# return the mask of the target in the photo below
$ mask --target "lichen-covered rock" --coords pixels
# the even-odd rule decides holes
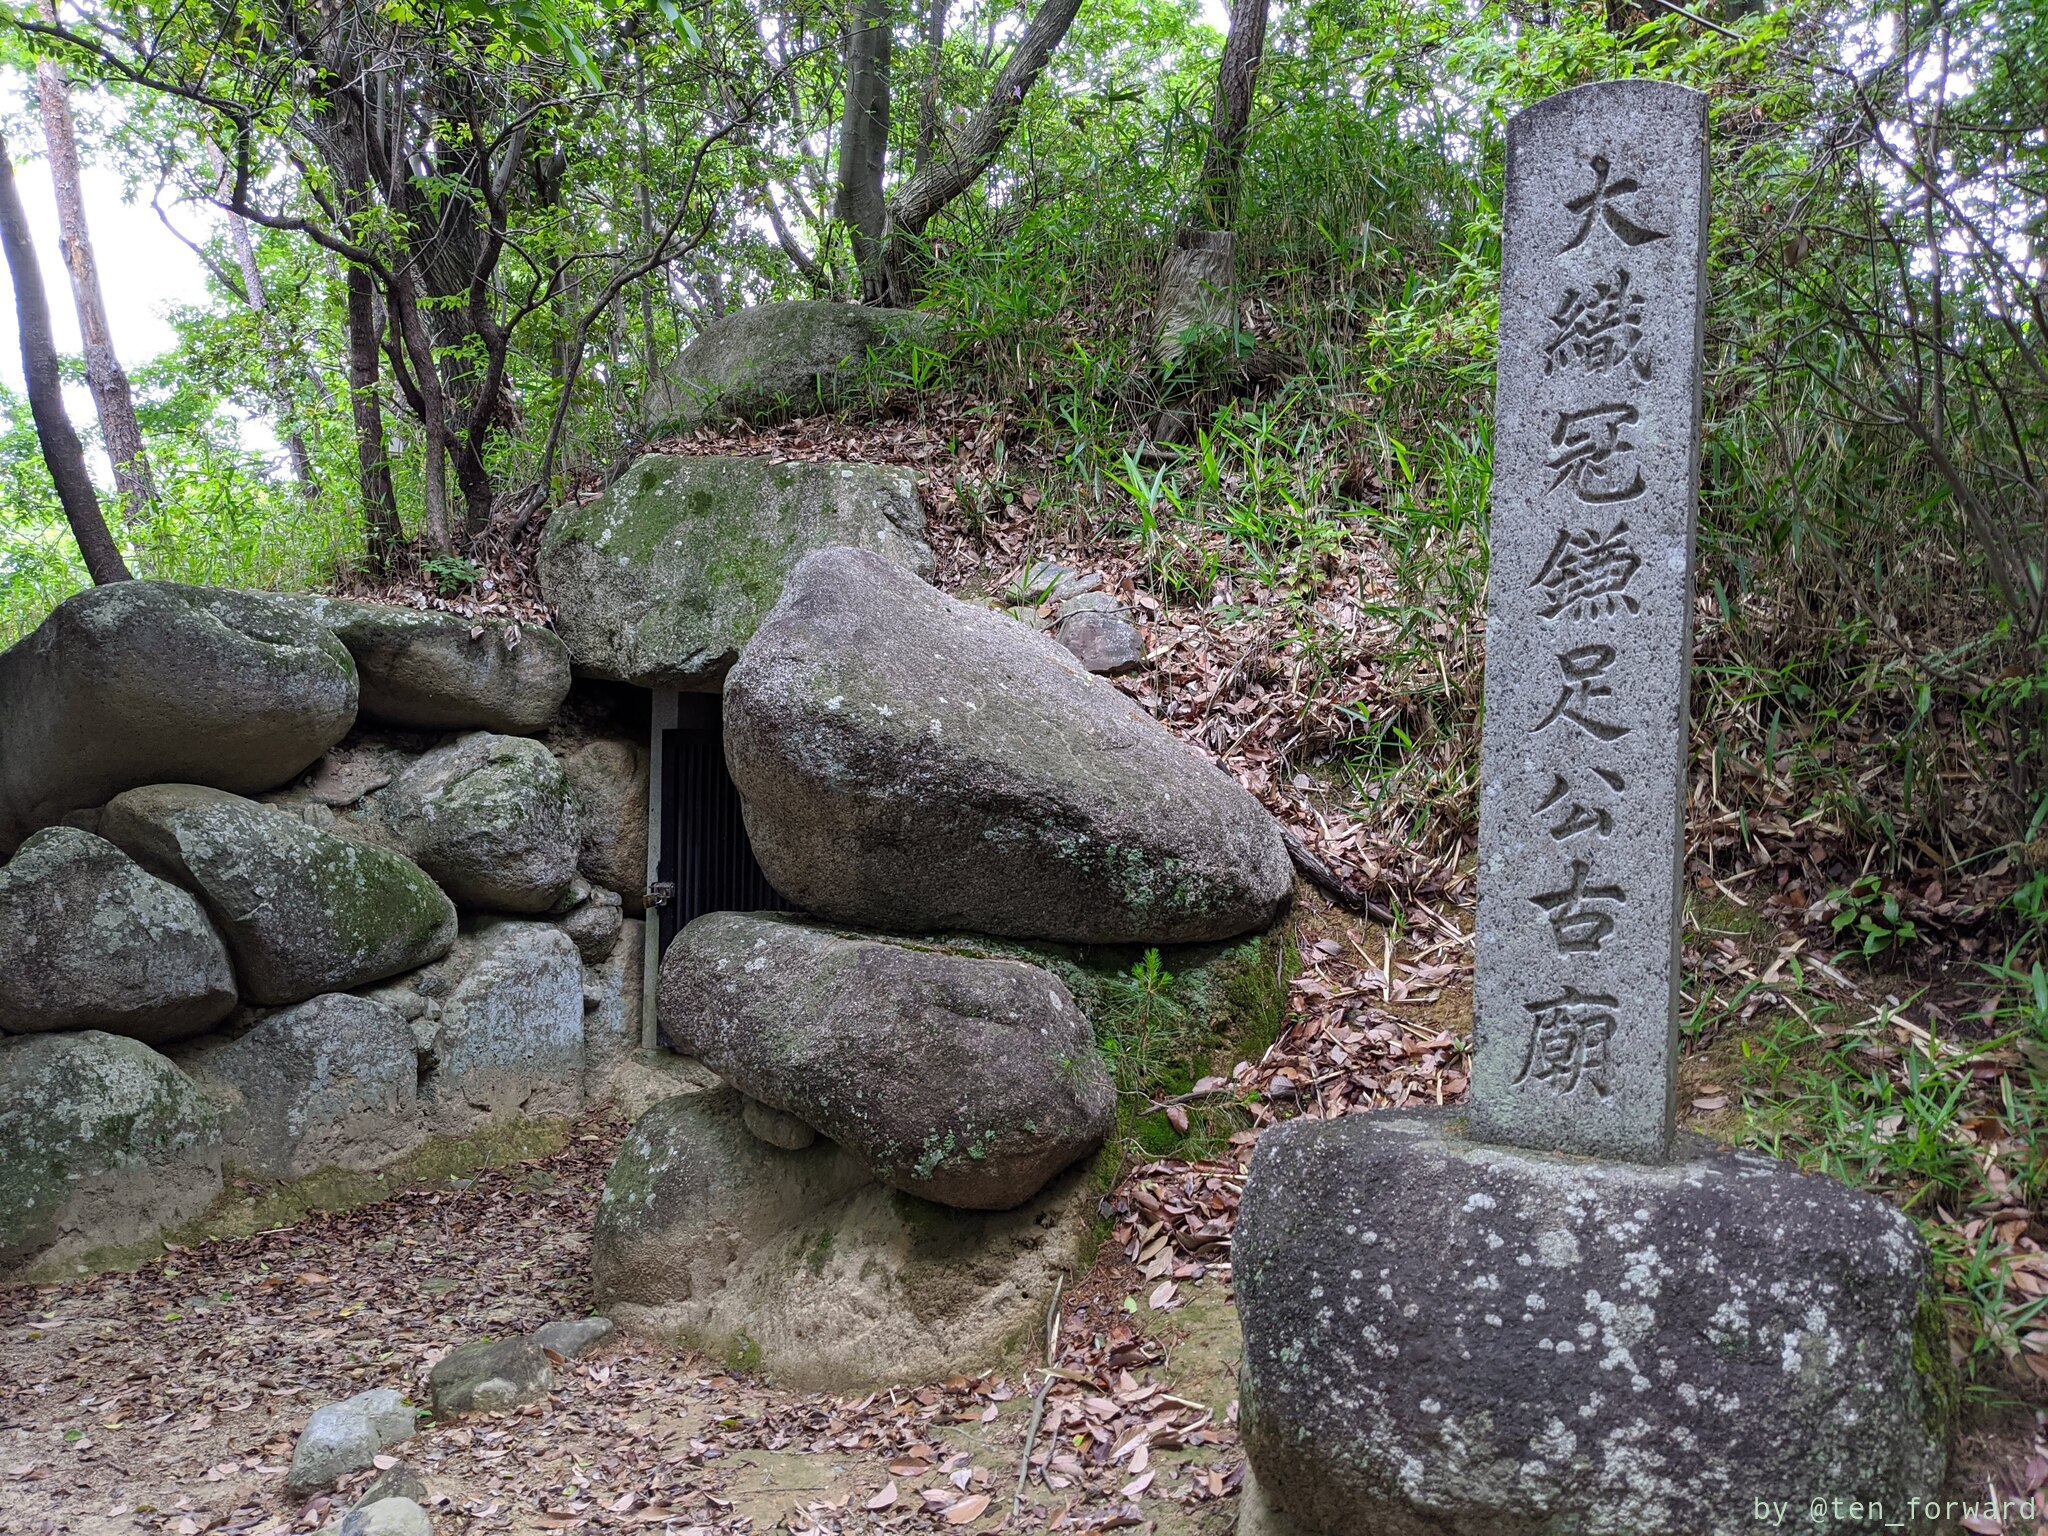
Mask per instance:
[[[200,1041],[180,1052],[178,1063],[222,1102],[223,1159],[230,1166],[267,1178],[298,1178],[328,1167],[370,1172],[396,1161],[424,1140],[417,1104],[418,1067],[414,1036],[406,1020],[388,1006],[348,994],[327,994],[266,1017],[234,1039]]]
[[[563,1319],[544,1324],[530,1335],[534,1344],[545,1351],[551,1351],[568,1359],[579,1358],[591,1352],[615,1333],[616,1327],[610,1319],[600,1316],[592,1316],[573,1319]]]
[[[773,886],[799,907],[842,922],[901,931],[952,927],[1000,935],[1092,942],[1176,943],[1221,939],[1270,925],[1292,891],[1292,868],[1276,823],[1245,790],[1043,636],[993,611],[956,601],[862,550],[834,549],[806,558],[728,679],[724,699],[725,748],[755,854]]]
[[[935,569],[913,474],[897,467],[846,463],[777,462],[770,459],[647,455],[596,499],[558,511],[549,522],[538,565],[542,590],[578,669],[594,676],[654,687],[713,692],[779,596],[791,571],[807,553],[829,546],[856,546],[919,578]]]
[[[600,963],[585,965],[583,1039],[584,1095],[591,1102],[613,1096],[615,1076],[635,1058],[641,1047],[643,1005],[645,924],[641,919],[623,920],[613,949]]]
[[[801,1151],[817,1141],[817,1132],[813,1127],[792,1115],[751,1098],[743,1097],[741,1108],[742,1122],[750,1133],[767,1144],[788,1151]]]
[[[1176,1020],[1177,1030],[1190,1040],[1257,1053],[1286,1026],[1287,983],[1299,963],[1284,925],[1243,939],[1190,946],[1078,945],[1003,939],[957,932],[916,936],[912,942],[966,956],[1018,960],[1046,969],[1065,985],[1100,1038],[1130,1027],[1133,1010],[1143,999]],[[1156,969],[1147,957],[1157,954]]]
[[[87,589],[62,602],[34,632],[0,656],[0,855],[10,854],[29,833],[139,785],[176,780],[252,794],[287,783],[346,733],[357,711],[356,667],[339,641],[285,601],[265,594],[138,580]]]
[[[564,932],[568,934],[586,966],[600,966],[613,952],[619,941],[625,921],[619,896],[610,890],[586,886],[579,881],[572,889],[570,899],[577,903],[557,919]]]
[[[553,1371],[542,1347],[527,1336],[468,1343],[446,1354],[430,1371],[431,1401],[437,1419],[445,1420],[468,1413],[503,1412],[545,1398],[553,1386]]]
[[[705,422],[737,419],[760,423],[830,409],[840,403],[869,353],[903,337],[930,337],[934,318],[919,312],[829,301],[799,300],[763,304],[736,311],[710,323],[686,347],[665,378],[657,382],[647,408],[653,434],[687,431]]]
[[[74,827],[51,827],[32,834],[0,873],[0,1032],[99,1029],[159,1045],[203,1032],[235,1006],[234,978],[223,942],[194,897],[144,871],[111,843]]]
[[[433,1536],[431,1521],[422,1506],[413,1498],[397,1495],[364,1502],[344,1516],[336,1536]]]
[[[589,881],[620,896],[627,916],[643,914],[647,871],[650,756],[644,744],[617,738],[599,738],[584,741],[557,755],[576,797],[580,835],[578,870]]]
[[[1114,1091],[1087,1021],[1063,985],[1043,969],[1016,961],[978,959],[830,930],[779,916],[724,912],[701,915],[679,934],[663,958],[659,1015],[670,1039],[750,1097],[803,1121],[834,1141],[884,1184],[941,1204],[968,1209],[1008,1210],[1031,1198],[1061,1171],[1098,1148],[1114,1121]]]
[[[952,1211],[872,1182],[856,1160],[823,1138],[799,1152],[774,1148],[744,1128],[739,1094],[725,1088],[669,1098],[649,1108],[622,1145],[600,1202],[592,1248],[596,1304],[628,1333],[651,1334],[696,1346],[800,1389],[855,1391],[988,1369],[1024,1348],[1040,1328],[1057,1276],[1080,1263],[1094,1203],[1085,1170],[1073,1170],[1019,1209],[999,1213]]]
[[[97,1031],[0,1038],[0,1283],[56,1278],[100,1251],[148,1243],[203,1212],[222,1189],[218,1114],[201,1090],[166,1060],[138,1041]]]
[[[598,1210],[593,1243],[594,1304],[616,1321],[626,1321],[612,1303],[681,1309],[672,1321],[700,1315],[753,1256],[791,1221],[816,1212],[873,1181],[858,1161],[828,1141],[795,1151],[782,1150],[754,1137],[743,1125],[741,1095],[723,1086],[709,1091],[685,1092],[660,1100],[643,1113],[616,1155]]]
[[[370,1468],[380,1451],[414,1437],[418,1413],[395,1389],[379,1388],[315,1409],[297,1442],[287,1476],[287,1487],[297,1494],[328,1487],[350,1473]]]
[[[424,1061],[418,1096],[429,1131],[438,1136],[465,1136],[512,1116],[574,1115],[583,1104],[585,1007],[583,969],[572,941],[555,925],[536,921],[486,920],[464,930],[446,959],[366,994],[392,1007],[410,1021]]]
[[[404,1499],[423,1504],[429,1498],[424,1482],[413,1468],[403,1460],[385,1458],[393,1463],[380,1472],[356,1497],[353,1511],[360,1511],[386,1499]]]
[[[571,685],[568,650],[549,630],[498,619],[470,619],[454,614],[316,595],[292,600],[342,642],[355,662],[360,682],[360,715],[395,726],[452,730],[481,730],[525,734],[540,730],[554,717]]]
[[[540,742],[521,737],[475,731],[426,753],[370,798],[367,812],[388,839],[424,869],[458,904],[471,909],[519,913],[548,912],[566,895],[576,875],[579,838],[574,792],[556,759]]]
[[[1289,924],[1281,923],[1261,934],[1215,944],[1182,946],[1070,945],[953,933],[917,936],[912,942],[960,955],[1021,961],[1045,969],[1062,982],[1089,1021],[1097,1042],[1132,1041],[1149,1030],[1157,1079],[1180,1091],[1243,1060],[1255,1060],[1286,1027],[1290,979],[1299,965]],[[1164,1114],[1142,1114],[1127,1129],[1139,1154],[1179,1156],[1188,1140],[1206,1141],[1218,1125],[1198,1110],[1185,1131]],[[1157,1024],[1170,1020],[1171,1051],[1162,1055]]]
[[[1055,632],[1058,642],[1071,653],[1093,674],[1114,675],[1132,671],[1142,665],[1145,655],[1142,636],[1134,624],[1120,613],[1083,609],[1069,614],[1060,620]]]
[[[456,931],[453,904],[421,869],[395,852],[317,830],[280,810],[197,785],[161,784],[128,791],[109,802],[99,819],[99,833],[152,872],[196,894],[226,941],[244,999],[257,1004],[286,1005],[326,992],[351,989],[422,965],[448,952]]]
[[[319,819],[304,816],[308,807],[321,807],[351,816],[360,810],[367,797],[391,783],[439,740],[437,736],[421,733],[358,729],[322,756],[300,778],[287,787],[260,797],[263,803],[283,806],[315,824]]]
[[[1285,1121],[1261,1136],[1242,1203],[1232,1265],[1244,1332],[1240,1425],[1267,1514],[1317,1536],[1729,1536],[1753,1530],[1758,1500],[1797,1509],[1844,1490],[1895,1515],[1943,1485],[1955,1387],[1938,1310],[1929,1302],[1927,1252],[1911,1222],[1884,1201],[1768,1159],[1696,1142],[1669,1166],[1628,1165],[1477,1145],[1443,1112],[1388,1112],[1331,1121]]]

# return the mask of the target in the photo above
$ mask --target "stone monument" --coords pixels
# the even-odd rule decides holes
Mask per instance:
[[[1675,88],[1620,84],[1559,96],[1517,117],[1510,132],[1501,293],[1482,774],[1473,1133],[1488,1140],[1651,1162],[1668,1155],[1674,1126],[1680,864],[1682,859],[1707,198],[1704,98]]]
[[[1676,84],[1632,79],[1579,87],[1529,108],[1509,123],[1483,751],[1473,1104],[1465,1111],[1388,1112],[1283,1124],[1262,1135],[1243,1197],[1233,1262],[1244,1333],[1240,1419],[1250,1466],[1239,1531],[1350,1536],[1731,1535],[1792,1516],[1829,1531],[1917,1528],[1944,1475],[1955,1384],[1923,1244],[1911,1222],[1881,1199],[1674,1131],[1684,802],[1707,204],[1707,98]]]

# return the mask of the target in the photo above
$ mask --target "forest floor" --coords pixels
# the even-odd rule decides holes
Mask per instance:
[[[1119,686],[1243,781],[1334,875],[1352,910],[1305,893],[1290,926],[1300,957],[1285,1031],[1261,1057],[1197,1084],[1194,1097],[1230,1106],[1243,1127],[1214,1160],[1138,1162],[1107,1198],[1096,1264],[1065,1291],[1051,1354],[991,1374],[849,1400],[788,1394],[698,1355],[652,1355],[619,1338],[562,1372],[546,1406],[429,1428],[399,1452],[427,1481],[438,1532],[993,1530],[1010,1518],[1028,1459],[1017,1527],[1224,1536],[1243,1466],[1233,1427],[1238,1336],[1227,1263],[1237,1195],[1258,1130],[1275,1119],[1459,1102],[1467,1091],[1473,886],[1469,796],[1410,794],[1426,775],[1381,782],[1375,799],[1326,766],[1357,733],[1356,709],[1399,693],[1418,632],[1450,705],[1476,713],[1477,644],[1454,610],[1419,616],[1372,540],[1347,537],[1281,568],[1218,567],[1208,603],[1176,599],[1140,542],[1084,519],[1048,528],[1025,452],[1004,453],[1001,419],[933,415],[858,426],[827,420],[699,434],[664,449],[906,464],[921,474],[944,586],[966,594],[1001,595],[1033,559],[1056,558],[1095,572],[1150,628],[1148,668]],[[288,1500],[283,1475],[297,1431],[317,1404],[385,1384],[422,1398],[430,1364],[455,1345],[587,1311],[593,1207],[626,1119],[614,1111],[564,1130],[559,1150],[250,1236],[175,1252],[134,1272],[0,1294],[0,1534],[30,1536],[314,1530],[340,1513],[370,1474],[310,1502]],[[1921,881],[1905,915],[1935,940],[1889,971],[1845,955],[1826,894],[1861,857],[1853,836],[1783,800],[1772,775],[1715,755],[1689,807],[1681,1111],[1688,1129],[1768,1150],[1883,1192],[1913,1212],[1933,1247],[1967,1384],[1966,1420],[1948,1495],[2021,1497],[2048,1489],[2048,1218],[2024,1196],[2048,1061],[1982,977],[1981,919],[1995,892]],[[532,572],[537,526],[457,595],[404,581],[380,595],[461,612],[545,620]],[[1420,747],[1455,769],[1455,742]],[[1978,1519],[1979,1536],[2031,1526]],[[1190,1103],[1155,1108],[1181,1127]]]

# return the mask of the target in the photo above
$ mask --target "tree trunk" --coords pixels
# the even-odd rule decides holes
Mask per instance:
[[[439,554],[454,553],[447,470],[450,453],[455,443],[447,401],[429,333],[422,318],[409,273],[401,268],[387,292],[387,305],[394,332],[394,353],[409,359],[424,436],[423,525],[428,543]]]
[[[883,189],[890,122],[890,85],[893,32],[890,0],[861,0],[858,9],[848,12],[845,36],[845,107],[840,146],[837,215],[850,226],[856,265],[860,273],[864,303],[891,302],[883,260],[888,224],[888,206]]]
[[[266,356],[265,366],[273,404],[295,480],[309,505],[317,502],[319,493],[304,435],[298,428],[295,396],[273,338],[269,335],[267,293],[247,222],[231,213],[226,220],[243,284],[245,302],[257,318]]]
[[[1232,229],[1240,185],[1243,149],[1252,106],[1257,70],[1264,49],[1270,0],[1233,0],[1228,34],[1220,64],[1209,140],[1202,169],[1201,198],[1206,224],[1215,231]]]
[[[927,70],[920,103],[919,124],[913,159],[913,175],[922,172],[929,161],[938,136],[943,47],[950,0],[929,0],[926,41],[927,49]]]
[[[55,190],[61,241],[80,325],[88,381],[122,505],[123,521],[131,527],[138,525],[156,499],[128,379],[114,351],[82,198],[81,172],[65,74],[59,65],[45,58],[36,65],[37,94]],[[42,0],[43,19],[54,24],[58,18],[52,0]]]
[[[561,232],[557,228],[556,243],[549,255],[551,282],[554,292],[554,335],[552,341],[553,375],[558,388],[566,388],[576,370],[571,356],[576,326],[575,317],[580,310],[579,269],[565,261],[560,250]],[[551,223],[561,218],[568,156],[558,149],[536,155],[532,170],[537,205],[551,216]]]
[[[1214,358],[1218,340],[1236,332],[1236,240],[1232,228],[1239,200],[1243,155],[1258,67],[1267,31],[1269,0],[1233,0],[1229,31],[1219,65],[1210,132],[1200,178],[1195,217],[1177,233],[1175,248],[1162,266],[1153,317],[1153,361],[1166,375],[1168,400],[1184,399],[1190,387],[1198,384],[1182,366],[1191,351]],[[1172,441],[1184,434],[1183,413],[1169,405],[1154,422],[1153,437]]]
[[[388,572],[403,539],[385,442],[379,387],[379,323],[376,310],[373,275],[366,268],[350,265],[346,273],[348,360],[351,411],[356,441],[360,489],[366,526],[367,550],[370,566],[379,573]]]
[[[1228,231],[1184,229],[1162,268],[1153,318],[1153,358],[1162,369],[1170,369],[1191,349],[1214,343],[1217,334],[1236,330],[1234,236]]]
[[[71,528],[95,585],[132,578],[106,524],[85,461],[82,447],[66,415],[46,293],[4,136],[0,138],[0,243],[13,282],[25,380],[40,447]]]
[[[637,134],[637,208],[640,242],[643,249],[653,249],[655,232],[650,191],[652,183],[651,154],[648,130],[648,104],[644,61],[636,56],[635,111]],[[658,370],[652,278],[640,282],[640,300],[644,359],[642,394],[653,387]]]
[[[931,220],[978,178],[998,156],[1018,121],[1025,98],[1078,12],[1081,0],[1042,0],[1012,49],[985,103],[948,147],[950,152],[918,169],[887,201],[886,238],[883,264],[896,303],[907,303],[914,290],[902,241],[920,237]]]

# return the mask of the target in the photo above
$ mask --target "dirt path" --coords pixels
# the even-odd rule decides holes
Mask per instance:
[[[169,1254],[136,1272],[0,1293],[0,1531],[16,1536],[311,1530],[341,1514],[371,1473],[310,1504],[286,1497],[283,1477],[296,1436],[313,1407],[376,1386],[396,1386],[423,1402],[426,1370],[449,1347],[589,1310],[588,1231],[623,1120],[581,1125],[558,1154],[261,1235]],[[656,1356],[618,1341],[565,1370],[546,1408],[428,1428],[401,1453],[427,1483],[437,1532],[988,1530],[1008,1515],[1041,1369],[849,1401],[781,1393],[696,1355]],[[1038,1436],[1024,1524],[1078,1530],[1131,1526],[1221,1536],[1234,1515],[1236,1322],[1219,1278],[1182,1288],[1169,1312],[1127,1311],[1125,1295],[1143,1281],[1113,1243],[1064,1309],[1060,1366]]]

